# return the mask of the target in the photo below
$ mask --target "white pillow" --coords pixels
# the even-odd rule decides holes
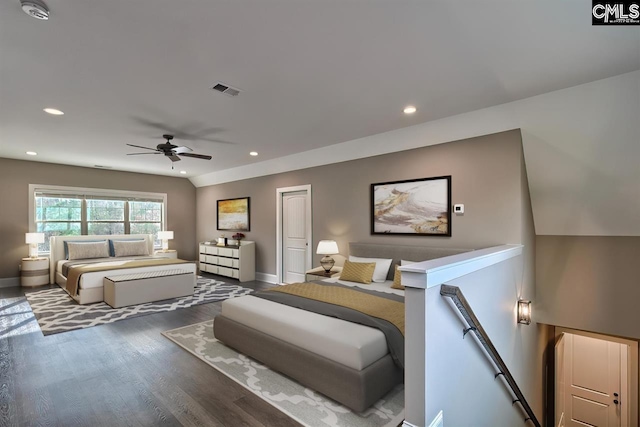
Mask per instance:
[[[392,259],[369,258],[365,258],[353,256],[349,256],[349,261],[353,262],[366,263],[370,263],[374,262],[376,264],[372,280],[374,282],[381,283],[386,281],[387,275],[391,265]]]

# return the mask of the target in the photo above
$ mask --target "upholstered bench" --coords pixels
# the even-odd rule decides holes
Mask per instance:
[[[104,291],[104,301],[112,307],[115,308],[180,297],[193,294],[196,281],[194,272],[176,269],[171,270],[137,273],[122,275],[108,276],[103,279]]]

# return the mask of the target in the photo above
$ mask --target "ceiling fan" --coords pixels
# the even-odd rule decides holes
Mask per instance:
[[[166,143],[158,144],[155,149],[147,147],[130,144],[126,144],[126,145],[138,148],[149,150],[154,152],[129,153],[126,155],[129,155],[163,154],[173,162],[179,161],[181,160],[180,156],[207,160],[211,160],[212,156],[193,153],[191,148],[184,146],[176,146],[170,142],[174,139],[173,135],[166,134],[162,137],[166,139]]]

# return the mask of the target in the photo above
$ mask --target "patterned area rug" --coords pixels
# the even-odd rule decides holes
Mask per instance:
[[[251,289],[205,278],[198,276],[194,294],[189,296],[126,307],[115,309],[103,302],[85,305],[79,305],[61,288],[48,289],[30,292],[25,295],[44,335],[48,335],[110,323],[121,320],[156,313],[176,310],[202,304],[219,301],[252,293]]]
[[[222,344],[213,336],[213,320],[164,332],[163,335],[289,416],[305,426],[316,427],[395,427],[402,423],[404,416],[404,388],[400,385],[363,413],[357,414],[332,400],[278,373]]]

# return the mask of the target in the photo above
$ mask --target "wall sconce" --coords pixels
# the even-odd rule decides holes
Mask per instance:
[[[38,258],[38,244],[44,243],[45,239],[45,233],[25,233],[25,243],[29,245],[29,257],[33,259]]]
[[[162,242],[162,251],[167,253],[168,249],[168,240],[174,239],[174,235],[173,231],[159,231],[158,234],[158,238],[163,241]]]
[[[338,247],[336,242],[332,240],[322,240],[319,241],[316,253],[319,254],[325,255],[321,260],[321,265],[328,274],[335,263],[333,258],[328,255],[338,254],[339,252]]]
[[[529,325],[531,322],[531,301],[519,299],[517,305],[518,323],[523,324]]]

